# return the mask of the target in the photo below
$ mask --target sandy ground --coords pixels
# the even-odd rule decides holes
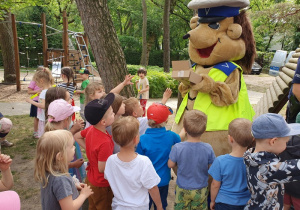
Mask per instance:
[[[39,201],[39,188],[37,184],[34,184],[32,187],[28,182],[27,184],[25,180],[32,179],[32,175],[33,161],[23,160],[19,157],[17,155],[14,159],[14,170],[23,171],[23,176],[21,182],[25,182],[24,184],[24,188],[27,187],[37,192],[35,196],[32,196],[24,201],[22,201],[22,209],[28,209],[28,210],[40,208]],[[16,85],[12,85],[0,84],[0,102],[10,102],[8,103],[0,103],[0,113],[1,111],[1,106],[9,106],[11,102],[24,102],[27,97],[28,99],[27,88],[32,77],[34,72],[29,72],[29,74],[21,73],[21,91],[16,91]],[[265,74],[260,75],[244,75],[245,81],[247,85],[248,89],[252,90],[257,92],[264,93],[269,86],[274,80],[275,78]],[[168,201],[169,205],[168,204],[167,210],[172,210],[175,197],[176,174],[172,173],[172,179],[170,182]],[[169,130],[174,120],[174,115],[170,117],[167,127]],[[0,81],[4,80],[3,79],[3,71],[0,71]]]

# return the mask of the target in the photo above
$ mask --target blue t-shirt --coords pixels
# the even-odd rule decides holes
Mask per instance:
[[[177,144],[173,147],[169,157],[172,161],[177,163],[178,168],[177,173],[177,185],[181,188],[189,190],[201,189],[208,186],[208,166],[214,162],[215,156],[214,152],[210,144],[202,142],[182,142]]]
[[[180,136],[174,132],[170,131],[167,131],[165,127],[160,128],[148,128],[145,133],[145,134],[140,137],[140,141],[137,147],[136,152],[139,154],[147,156],[151,161],[157,173],[161,177],[161,182],[157,186],[160,187],[168,185],[171,178],[171,174],[170,169],[167,164],[170,152],[173,145],[181,141]]]
[[[218,203],[218,202],[233,205],[246,205],[250,198],[250,193],[247,187],[247,178],[246,167],[243,160],[243,157],[234,157],[228,154],[222,155],[216,158],[208,172],[215,180],[221,182],[221,185],[215,202]]]
[[[300,84],[300,58],[298,58],[297,67],[295,71],[295,73],[292,81],[292,85],[295,84]],[[291,86],[288,98],[290,98],[293,94],[292,92],[293,86]]]

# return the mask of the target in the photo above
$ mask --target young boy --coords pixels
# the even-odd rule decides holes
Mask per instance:
[[[85,102],[85,89],[89,83],[90,82],[89,80],[89,76],[90,72],[87,69],[83,68],[79,71],[79,74],[81,74],[81,77],[83,80],[81,84],[81,88],[80,90],[76,90],[76,94],[80,94],[80,106],[81,110],[80,112],[81,118],[85,121],[86,121],[85,114],[84,116]]]
[[[5,137],[6,137],[6,136],[10,131],[12,127],[12,123],[10,119],[6,118],[5,119],[1,112],[0,111],[0,143],[1,141],[0,148],[0,155],[1,153],[1,146],[10,147],[14,145],[12,142],[7,141]]]
[[[141,67],[137,72],[137,73],[140,78],[140,79],[136,81],[136,88],[138,91],[137,99],[139,99],[144,112],[143,117],[145,116],[146,112],[146,105],[147,101],[149,98],[149,82],[147,78],[146,79],[147,72],[145,68]]]
[[[168,119],[168,116],[172,114],[172,110],[163,104],[153,103],[148,109],[147,113],[148,121],[148,125],[151,127],[146,130],[145,134],[140,137],[140,141],[137,147],[136,152],[149,158],[153,164],[155,169],[157,173],[160,177],[161,181],[158,185],[162,202],[163,208],[166,209],[169,184],[171,177],[171,172],[167,164],[170,151],[172,146],[181,141],[180,136],[172,131],[167,131],[165,127]],[[151,207],[153,200],[150,197],[150,207]],[[155,210],[156,208],[154,204]]]
[[[125,114],[122,116],[132,116],[138,119],[140,123],[139,132],[140,136],[144,134],[147,128],[149,128],[148,123],[148,118],[146,117],[142,117],[144,113],[144,111],[137,98],[131,97],[123,101],[124,105],[125,103]],[[171,96],[172,94],[172,90],[169,88],[167,88],[164,93],[163,96],[161,103],[162,104],[164,105]]]
[[[111,156],[107,160],[104,175],[107,180],[108,180],[114,194],[112,205],[112,209],[123,209],[149,210],[149,194],[159,208],[157,209],[163,210],[162,205],[157,184],[161,181],[148,157],[135,153],[135,147],[139,141],[139,122],[135,117],[130,116],[119,119],[112,126],[112,132],[115,142],[121,147],[120,152]]]
[[[86,183],[90,186],[94,193],[94,194],[89,197],[89,209],[95,209],[102,210],[111,209],[111,205],[113,194],[109,185],[108,181],[104,179],[104,172],[105,166],[107,159],[113,152],[114,144],[110,135],[106,132],[106,127],[112,124],[114,120],[114,114],[112,110],[111,104],[113,103],[115,97],[113,93],[109,93],[104,99],[96,99],[90,102],[86,106],[85,111],[85,115],[86,119],[92,126],[80,132],[75,134],[74,138],[81,145],[86,145],[86,154],[89,161],[88,167],[86,168],[87,172],[87,176]]]
[[[252,122],[247,119],[238,118],[229,123],[228,134],[228,141],[233,151],[230,154],[222,155],[216,158],[209,170],[208,173],[212,176],[213,180],[211,184],[211,199],[210,208],[217,210],[228,210],[232,209],[239,210],[243,210],[245,206],[250,198],[250,193],[247,187],[247,178],[246,167],[243,160],[243,155],[246,151],[248,146],[252,143],[253,139],[251,132],[251,128]]]
[[[169,156],[168,166],[173,169],[177,164],[177,179],[176,194],[174,208],[175,210],[188,209],[207,209],[208,181],[208,169],[215,159],[215,155],[211,146],[207,143],[201,142],[201,135],[206,131],[207,116],[202,112],[198,110],[190,110],[192,111],[187,111],[184,117],[183,126],[187,135],[187,140],[174,146]]]
[[[276,209],[283,209],[283,205],[284,183],[300,180],[300,160],[297,159],[281,162],[279,157],[277,155],[286,149],[286,144],[289,140],[290,136],[300,134],[300,124],[287,124],[281,115],[269,113],[268,114],[264,114],[255,119],[252,125],[252,134],[256,142],[256,147],[252,148],[245,152],[244,157],[244,161],[246,165],[248,188],[251,194],[251,197],[245,209],[263,209],[267,210]]]

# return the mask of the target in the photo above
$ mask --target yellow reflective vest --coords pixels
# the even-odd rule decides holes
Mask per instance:
[[[212,103],[209,93],[198,92],[193,108],[194,109],[199,110],[203,112],[208,116],[207,121],[207,126],[206,131],[211,131],[228,130],[228,126],[230,122],[234,119],[239,118],[244,118],[248,119],[252,121],[252,119],[255,113],[249,101],[246,85],[243,77],[241,74],[241,85],[239,93],[237,102],[228,106],[217,106]],[[215,81],[223,82],[227,79],[231,72],[238,68],[240,69],[242,75],[242,68],[238,65],[233,62],[223,62],[214,66],[210,71],[208,75]],[[188,92],[184,98],[178,110],[174,121],[178,124],[185,109],[187,105],[188,99]]]

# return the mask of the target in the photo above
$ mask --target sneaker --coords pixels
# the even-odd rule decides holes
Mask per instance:
[[[34,138],[38,139],[39,137],[37,132],[34,132],[33,135]]]
[[[1,142],[1,146],[10,147],[14,145],[15,144],[6,140],[2,141]]]

